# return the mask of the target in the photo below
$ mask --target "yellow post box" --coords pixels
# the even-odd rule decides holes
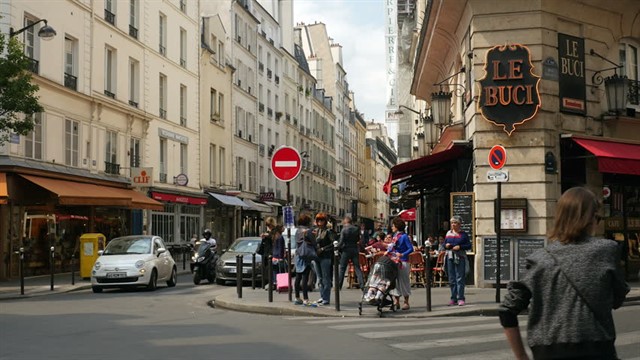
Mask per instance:
[[[90,278],[92,269],[98,257],[98,250],[104,250],[106,242],[106,237],[100,233],[87,233],[80,236],[80,276],[83,278]]]

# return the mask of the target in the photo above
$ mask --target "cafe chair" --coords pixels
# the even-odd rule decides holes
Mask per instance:
[[[410,254],[409,255],[408,261],[410,265],[411,285],[412,287],[416,286],[420,286],[425,287],[426,283],[425,278],[425,263],[424,258],[422,253],[417,251]]]
[[[445,260],[446,252],[442,250],[438,255],[435,265],[432,269],[433,278],[433,282],[434,286],[437,283],[439,287],[442,287],[445,276],[446,278],[445,269]],[[446,280],[444,283],[447,284]]]

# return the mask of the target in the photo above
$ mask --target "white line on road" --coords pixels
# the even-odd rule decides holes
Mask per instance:
[[[615,343],[616,346],[621,346],[633,344],[640,344],[640,331],[634,331],[630,332],[627,332],[622,334],[618,334]]]
[[[490,351],[475,353],[463,354],[459,354],[451,356],[434,358],[431,360],[513,360],[514,356],[513,352],[507,348],[508,349]],[[527,352],[529,355],[529,359],[534,359],[531,353],[527,348]]]
[[[467,345],[500,341],[504,341],[506,344],[506,338],[504,334],[500,333],[499,334],[483,335],[468,337],[460,337],[444,339],[431,339],[419,342],[415,342],[392,344],[390,346],[406,351],[419,350],[448,347],[459,347]]]
[[[379,325],[386,327],[409,327],[419,325],[428,325],[426,326],[434,325],[447,324],[466,323],[490,320],[488,321],[499,323],[497,318],[463,317],[455,318],[439,318],[436,320],[429,320],[411,321],[407,320],[401,321],[389,322],[379,321]],[[331,329],[342,330],[364,328],[370,328],[372,324],[350,324],[346,325],[342,325],[330,326]]]
[[[497,329],[501,328],[500,322],[486,324],[474,325],[470,326],[466,325],[454,327],[435,327],[424,329],[414,329],[390,331],[384,330],[373,332],[359,333],[358,335],[365,338],[376,339],[399,337],[406,336],[423,335],[440,334],[457,332],[487,330]]]

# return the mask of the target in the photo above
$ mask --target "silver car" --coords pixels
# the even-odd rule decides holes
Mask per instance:
[[[223,284],[227,281],[236,281],[237,277],[236,266],[236,255],[243,255],[242,277],[244,281],[252,279],[252,254],[256,252],[262,240],[261,237],[242,237],[235,240],[231,245],[221,256],[218,260],[216,266],[216,283]],[[262,256],[256,253],[256,279],[260,280],[262,277]]]
[[[116,238],[110,241],[104,251],[101,252],[92,269],[91,283],[93,292],[97,293],[102,292],[103,288],[145,287],[149,290],[155,290],[159,281],[165,281],[170,288],[177,284],[177,270],[174,259],[164,245],[163,241],[160,237],[151,235],[135,235]]]

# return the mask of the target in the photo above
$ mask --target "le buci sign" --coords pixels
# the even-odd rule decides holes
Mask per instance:
[[[142,168],[136,167],[131,167],[131,176],[132,186],[137,187],[151,187],[153,184],[153,167],[146,167]]]
[[[538,86],[541,78],[534,74],[529,49],[525,46],[517,44],[515,45],[501,45],[495,46],[487,51],[485,63],[485,76],[479,81],[480,87],[480,98],[478,104],[479,110],[485,119],[498,126],[502,126],[505,132],[510,136],[517,126],[535,117],[541,104]]]

